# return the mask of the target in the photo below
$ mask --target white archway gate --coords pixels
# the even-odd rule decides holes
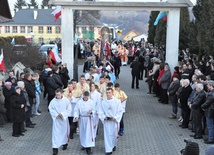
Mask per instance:
[[[162,2],[163,1],[157,2],[157,0],[107,0],[87,1],[83,1],[61,0],[50,0],[49,4],[54,5],[58,5],[62,6],[61,24],[62,32],[62,47],[63,51],[62,58],[63,63],[67,62],[68,66],[69,74],[72,79],[73,75],[73,65],[74,61],[73,52],[74,54],[73,42],[74,38],[73,37],[73,9],[76,10],[122,10],[133,11],[137,10],[160,11],[168,11],[167,23],[166,46],[166,61],[169,65],[172,70],[177,64],[178,60],[179,38],[180,8],[185,7],[191,7],[194,5],[188,0],[170,0]]]

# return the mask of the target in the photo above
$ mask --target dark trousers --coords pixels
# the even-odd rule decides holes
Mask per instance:
[[[120,73],[120,67],[114,67],[115,71],[115,75],[117,79],[118,78]]]
[[[124,124],[123,120],[124,116],[124,112],[123,114],[120,122],[120,128],[124,128]]]
[[[77,126],[77,122],[73,122],[73,117],[68,117],[70,126],[70,136],[74,136],[73,135],[76,131]]]
[[[22,133],[21,128],[22,122],[14,122],[13,125],[13,131],[12,135],[20,135]]]
[[[167,89],[162,89],[162,100],[161,101],[165,103],[168,103],[168,100]]]
[[[144,80],[143,79],[144,67],[141,67],[140,72],[140,80]]]
[[[183,119],[182,126],[187,127],[188,127],[190,115],[190,111],[191,113],[190,109],[186,110],[188,109],[182,109],[182,117]]]
[[[133,75],[132,76],[132,88],[134,88],[134,87],[135,77],[136,79],[136,88],[140,87],[139,86],[139,76]]]
[[[199,112],[194,112],[193,110],[193,128],[196,136],[202,136],[202,117],[203,115]]]
[[[48,107],[51,101],[55,96],[56,95],[48,95]]]
[[[25,120],[26,126],[30,126],[32,123],[30,119],[31,115],[31,113],[30,106],[26,107],[29,109],[25,112]]]
[[[11,107],[5,107],[7,111],[6,112],[7,121],[10,122],[11,120]]]

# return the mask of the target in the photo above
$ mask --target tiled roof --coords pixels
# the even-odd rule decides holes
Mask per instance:
[[[5,24],[3,23],[2,25],[61,25],[61,21],[60,17],[55,23],[54,21],[54,17],[51,13],[53,12],[53,9],[22,9],[18,11],[15,14],[14,19],[13,17],[14,22],[7,23]],[[94,25],[98,26],[99,24],[101,27],[102,23],[100,22],[95,18],[92,15],[88,14],[80,20],[79,21],[77,25]],[[38,13],[37,17],[34,21],[34,11],[37,11]]]

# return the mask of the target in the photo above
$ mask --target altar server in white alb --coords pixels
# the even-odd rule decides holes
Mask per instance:
[[[99,110],[99,117],[103,124],[104,130],[104,137],[105,149],[106,155],[109,155],[113,153],[111,152],[116,150],[116,149],[118,137],[119,125],[120,121],[122,117],[123,112],[121,104],[121,101],[117,99],[113,96],[113,89],[111,88],[107,88],[106,95],[107,93],[107,98],[102,101]]]
[[[90,99],[89,98],[89,92],[87,91],[86,90],[83,94],[83,98],[79,101],[78,101],[76,106],[74,110],[74,121],[78,122],[79,126],[79,130],[80,142],[83,148],[82,149],[82,150],[86,149],[86,153],[88,154],[92,154],[91,147],[94,147],[95,145],[95,141],[93,124],[94,106],[94,102]]]
[[[96,139],[97,132],[99,121],[98,113],[99,107],[101,103],[102,99],[102,97],[101,93],[98,92],[95,87],[95,83],[93,82],[91,83],[90,84],[90,100],[91,98],[94,102],[95,106],[95,113],[93,118],[93,122],[94,126],[93,125],[94,131],[94,135]]]
[[[55,92],[56,97],[52,99],[50,103],[48,108],[51,116],[53,120],[52,133],[52,141],[53,155],[57,155],[58,153],[58,148],[63,145],[63,148],[61,149],[66,150],[67,148],[68,143],[69,139],[69,133],[70,129],[68,119],[69,114],[70,116],[71,110],[71,105],[69,100],[65,97],[63,97],[63,90],[61,89],[57,89]]]

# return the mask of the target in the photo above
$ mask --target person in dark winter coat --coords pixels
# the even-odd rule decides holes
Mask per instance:
[[[32,81],[32,77],[30,73],[26,73],[25,76],[24,80],[23,81],[25,85],[25,88],[27,92],[30,104],[29,111],[30,114],[32,114],[32,106],[34,103],[34,99],[36,98],[35,89],[35,84],[33,80]]]
[[[165,65],[164,68],[164,72],[161,78],[160,79],[161,86],[162,90],[162,95],[161,93],[162,97],[162,100],[160,102],[164,104],[168,104],[168,99],[167,90],[170,84],[171,79],[171,75],[170,70],[168,65]]]
[[[56,65],[53,69],[53,78],[56,84],[61,88],[63,88],[63,83],[61,78],[59,74],[59,67],[57,66]]]
[[[183,82],[183,86],[178,98],[180,100],[177,100],[181,103],[182,115],[183,121],[181,125],[179,126],[183,128],[188,128],[190,113],[191,111],[189,107],[187,101],[188,103],[188,99],[192,91],[192,89],[190,85],[189,86],[190,82],[189,79],[184,79]]]
[[[202,138],[202,120],[203,112],[201,108],[201,105],[205,102],[206,98],[206,95],[204,90],[203,89],[203,84],[199,83],[197,84],[196,85],[196,92],[195,96],[193,100],[190,104],[189,106],[192,110],[193,119],[192,124],[193,122],[193,127],[195,135],[193,135],[194,137],[194,139],[198,139]]]
[[[62,65],[60,70],[59,73],[59,74],[61,78],[61,80],[65,88],[68,84],[68,80],[70,80],[70,78],[68,74],[67,64],[66,63]]]
[[[55,90],[58,88],[60,88],[56,83],[54,79],[53,78],[53,73],[54,72],[50,71],[48,73],[49,76],[46,80],[46,88],[48,95],[48,106],[50,102],[55,96]]]
[[[12,83],[10,82],[5,82],[3,90],[3,94],[5,98],[5,102],[4,107],[5,107],[7,111],[6,113],[7,121],[10,122],[11,120],[11,108],[10,99],[12,94],[15,90],[14,91],[14,87],[12,87]]]
[[[205,103],[201,105],[201,108],[205,111],[206,121],[208,132],[208,140],[204,142],[207,144],[214,144],[214,81],[208,81],[208,85],[207,86],[209,91],[207,95]]]
[[[118,52],[116,51],[114,56],[112,57],[114,69],[115,71],[116,80],[117,79],[119,78],[120,70],[121,65],[122,65],[120,57],[118,56]]]
[[[13,124],[13,131],[12,136],[17,137],[19,137],[21,134],[23,137],[21,126],[22,128],[22,124],[25,119],[25,106],[26,102],[24,97],[25,96],[21,95],[21,88],[18,86],[15,87],[15,91],[12,95],[10,100],[11,104],[11,110],[12,116],[11,116]]]
[[[141,65],[139,61],[138,57],[135,57],[135,60],[131,63],[130,67],[132,68],[131,75],[132,73],[132,83],[131,87],[133,90],[134,87],[134,83],[136,78],[136,88],[139,89],[139,82],[140,68]]]
[[[169,99],[172,105],[172,112],[171,116],[168,117],[171,119],[175,119],[177,116],[177,103],[178,101],[176,93],[180,86],[180,84],[179,77],[175,75],[174,74],[173,80],[170,85],[167,91],[167,93],[169,97]]]

